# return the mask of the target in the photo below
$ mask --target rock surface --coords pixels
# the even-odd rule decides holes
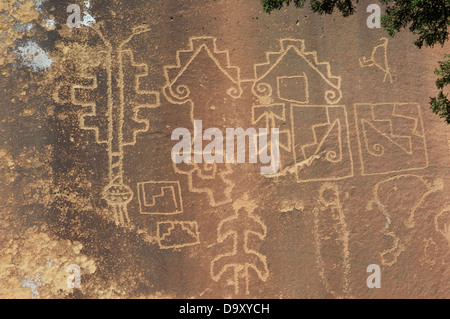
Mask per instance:
[[[226,0],[79,1],[82,23],[78,29],[66,26],[68,1],[3,1],[0,5],[2,34],[0,66],[0,298],[450,298],[450,130],[429,109],[429,97],[436,94],[434,69],[450,47],[418,50],[413,44],[414,37],[406,31],[390,39],[382,29],[368,29],[366,7],[360,4],[354,17],[320,16],[307,10],[290,7],[265,15],[259,0]],[[194,120],[202,120],[203,131],[217,127],[225,137],[227,128],[279,128],[280,157],[278,174],[261,175],[260,156],[256,163],[172,163],[173,129],[186,128],[194,136]],[[376,264],[381,269],[381,289],[367,287],[368,266]]]

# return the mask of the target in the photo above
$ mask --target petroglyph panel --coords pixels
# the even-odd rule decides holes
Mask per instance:
[[[441,60],[448,47],[418,50],[405,32],[388,39],[383,29],[367,28],[367,6],[360,0],[354,17],[342,18],[316,15],[307,8],[286,7],[270,15],[263,13],[260,1],[135,1],[84,1],[81,27],[72,29],[65,23],[69,15],[65,1],[1,0],[0,9],[0,63],[0,298],[193,298],[295,298],[449,298],[450,212],[449,131],[441,120],[428,110],[429,97],[436,95],[436,62]],[[256,132],[258,162],[250,162],[250,139],[245,136],[245,163],[239,163],[236,151],[234,164],[208,161],[175,164],[172,159],[176,129],[185,129],[192,160],[217,141],[226,146],[226,129]],[[271,129],[279,129],[280,166],[277,174],[261,174],[261,156],[274,150]],[[381,289],[367,288],[367,266],[375,263],[381,267]],[[68,265],[80,266],[81,289],[68,285]],[[259,129],[268,130],[268,143],[260,142]],[[226,155],[217,145],[209,159]],[[203,136],[199,148],[195,142],[198,135]]]

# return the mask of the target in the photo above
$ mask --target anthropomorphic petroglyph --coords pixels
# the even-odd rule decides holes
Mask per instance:
[[[428,183],[424,178],[414,175],[400,175],[378,182],[373,189],[373,199],[368,205],[367,209],[373,209],[374,205],[378,206],[387,221],[382,231],[384,235],[391,238],[392,244],[390,248],[383,250],[380,254],[383,265],[391,266],[396,263],[399,256],[405,250],[407,245],[410,241],[410,230],[414,228],[416,224],[416,213],[426,201],[430,194],[443,189],[443,180],[437,179],[432,183]]]
[[[384,83],[388,78],[392,85],[393,81],[388,61],[387,50],[389,40],[386,38],[381,38],[378,43],[373,49],[370,58],[366,58],[366,56],[359,58],[359,63],[362,68],[375,66],[385,73],[383,81]]]
[[[336,184],[327,182],[321,186],[319,193],[319,198],[316,206],[313,211],[314,215],[314,232],[317,263],[319,269],[319,273],[327,292],[338,298],[342,298],[349,297],[349,276],[350,272],[349,249],[349,234],[345,216],[340,197],[340,193]]]
[[[230,217],[223,220],[219,223],[217,231],[218,238],[217,239],[218,244],[230,243],[230,239],[232,244],[227,253],[221,254],[216,257],[212,260],[210,270],[212,279],[218,281],[222,279],[228,282],[228,284],[234,286],[234,293],[239,295],[239,293],[248,295],[250,292],[249,286],[250,272],[251,268],[259,279],[264,282],[268,279],[269,273],[266,257],[256,250],[255,240],[260,242],[266,237],[267,231],[267,227],[255,213],[256,206],[246,195],[242,199],[234,202],[233,207],[235,214]]]

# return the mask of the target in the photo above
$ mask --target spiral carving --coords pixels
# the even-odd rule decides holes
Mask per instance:
[[[185,103],[188,99],[191,93],[189,88],[185,85],[179,85],[175,87],[175,92],[173,88],[173,83],[169,85],[168,85],[163,88],[163,92],[167,99],[172,103],[180,104]]]
[[[239,98],[242,94],[242,89],[240,87],[236,88],[237,87],[233,87],[229,88],[226,92],[227,94],[233,98]]]
[[[175,89],[176,95],[173,95],[178,99],[183,100],[188,98],[190,94],[190,89],[185,85],[177,85]]]
[[[268,97],[272,96],[273,90],[272,91],[272,86],[266,83],[261,83],[263,82],[256,84],[254,92],[256,96],[257,96],[260,98],[264,97]]]
[[[341,91],[336,89],[332,90],[327,90],[325,93],[325,99],[328,104],[335,104],[339,102],[342,96]]]
[[[327,161],[335,163],[340,161],[341,159],[340,153],[339,156],[336,151],[327,151],[325,157]]]
[[[371,146],[368,145],[367,150],[368,148],[369,153],[375,156],[383,156],[385,148],[380,144],[374,144]]]

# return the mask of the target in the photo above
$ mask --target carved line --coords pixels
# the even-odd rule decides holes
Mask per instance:
[[[183,201],[181,193],[181,189],[179,181],[150,181],[146,182],[142,182],[137,184],[138,195],[139,207],[141,214],[151,214],[170,215],[179,214],[183,212]],[[143,211],[143,207],[150,207],[155,206],[156,203],[155,198],[164,197],[165,194],[164,189],[169,189],[172,193],[173,201],[175,208],[176,206],[176,211],[171,213],[167,212],[147,212]],[[157,195],[152,195],[152,203],[148,204],[146,200],[147,196],[145,190],[145,184],[149,184],[166,185],[161,187],[161,194]],[[168,186],[169,183],[176,184],[176,188],[173,186]],[[177,205],[179,201],[180,205]],[[142,197],[143,203],[141,200]]]
[[[305,104],[309,103],[309,85],[308,78],[305,72],[304,74],[300,76],[277,76],[277,93],[279,98],[286,101],[293,103],[305,103]],[[292,79],[295,78],[303,78],[305,81],[305,101],[300,101],[288,99],[281,97],[280,86],[280,80],[285,79]]]
[[[341,227],[336,227],[336,231],[340,240],[342,240],[342,255],[343,277],[343,296],[338,295],[338,293],[331,290],[328,280],[325,274],[325,266],[321,251],[322,247],[320,234],[319,227],[320,222],[319,213],[320,207],[315,207],[313,211],[314,215],[314,232],[317,261],[319,268],[319,273],[327,291],[337,297],[343,298],[349,293],[349,277],[350,273],[349,250],[349,234],[342,205],[339,196],[338,186],[332,183],[326,182],[321,187],[319,191],[319,201],[322,207],[326,209],[330,208],[338,211],[339,215],[338,225]],[[336,195],[336,202],[329,202],[322,196],[326,190],[333,190]]]
[[[380,201],[380,197],[378,193],[379,186],[384,183],[397,180],[400,178],[414,177],[420,180],[426,187],[428,189],[411,209],[408,218],[402,222],[407,228],[411,229],[415,227],[415,223],[414,219],[418,208],[423,204],[428,196],[433,193],[443,189],[443,181],[438,179],[433,185],[429,185],[421,176],[407,174],[399,175],[378,182],[373,188],[373,192],[374,200],[368,204],[375,203],[379,208],[385,217],[386,221],[383,232],[386,236],[391,236],[394,240],[394,246],[381,252],[381,256],[383,265],[391,266],[397,262],[397,259],[405,249],[405,243],[401,242],[397,234],[389,230],[389,226],[391,225],[391,215]],[[385,255],[389,254],[390,253],[395,256],[391,262],[386,261]]]
[[[329,62],[318,62],[317,51],[305,52],[304,40],[292,39],[285,38],[287,39],[280,39],[280,51],[270,51],[265,53],[266,58],[266,62],[254,65],[254,78],[255,76],[254,84],[266,77],[280,62],[292,47],[298,55],[303,58],[310,67],[329,85],[338,91],[340,96],[342,96],[341,87],[341,77],[332,75]],[[258,68],[262,66],[266,66],[271,65],[268,70],[258,77]],[[335,101],[331,102],[326,94],[325,100],[331,104],[335,104],[339,102],[341,98],[340,98]],[[325,66],[327,75],[324,75],[318,68],[318,66]],[[278,57],[275,63],[271,64],[270,56],[278,56]],[[297,45],[290,44],[286,46],[285,42],[297,43]],[[330,79],[333,79],[337,81],[337,85],[331,82]],[[254,86],[252,89],[254,95],[258,96],[254,90]],[[312,55],[312,62],[308,59]]]
[[[390,70],[390,66],[389,68],[387,53],[388,39],[383,37],[379,41],[383,42],[383,43],[374,47],[371,54],[371,58],[369,59],[368,59],[364,56],[360,58],[359,59],[359,63],[361,68],[370,67],[375,66],[384,72],[385,76],[384,77],[383,82],[385,82],[388,76],[391,84],[393,83],[392,74],[391,76]],[[384,66],[380,65],[375,59],[375,57],[376,51],[380,48],[384,49],[383,50],[384,58]]]
[[[176,249],[196,245],[200,243],[199,236],[198,225],[196,221],[183,222],[179,221],[165,221],[163,222],[157,222],[157,241],[159,245],[160,249]],[[176,224],[181,225],[181,228],[189,233],[193,237],[197,240],[194,242],[180,244],[168,245],[163,244],[163,242],[167,237],[171,235],[171,231],[174,229]],[[160,232],[160,224],[171,224],[168,230],[162,234]],[[193,231],[184,225],[188,224],[195,229]]]
[[[291,128],[292,136],[293,158],[294,162],[295,172],[297,183],[309,182],[316,181],[332,181],[346,179],[354,176],[354,166],[353,157],[350,144],[350,139],[349,126],[347,112],[346,107],[342,105],[307,105],[309,106],[291,104]],[[304,180],[300,179],[297,167],[299,166],[306,165],[310,166],[317,157],[306,158],[304,151],[302,151],[304,159],[301,163],[297,162],[298,158],[297,154],[295,150],[296,145],[295,138],[295,126],[293,113],[294,107],[302,107],[306,108],[317,107],[325,107],[327,116],[327,122],[326,124],[330,125],[331,124],[329,112],[329,108],[342,108],[346,124],[346,129],[347,145],[350,162],[350,168],[351,172],[348,176],[338,177],[321,178]],[[343,152],[342,143],[342,139],[341,132],[339,132],[340,150],[342,156],[344,156]],[[317,145],[317,138],[315,134],[314,127],[319,125],[313,125],[311,128],[313,133],[314,139]],[[293,169],[288,167],[289,171]]]
[[[163,88],[163,93],[167,100],[174,104],[183,104],[190,100],[189,98],[178,101],[173,99],[167,92],[168,89],[172,96],[178,96],[172,90],[172,86],[185,71],[191,63],[203,48],[205,49],[208,55],[214,62],[224,75],[226,75],[230,80],[232,82],[238,86],[240,93],[237,97],[240,97],[242,93],[242,90],[240,86],[240,67],[231,66],[229,55],[229,50],[220,51],[217,49],[216,42],[216,38],[212,37],[189,37],[189,50],[177,50],[176,57],[176,64],[174,65],[164,66],[164,73],[167,83]],[[194,40],[212,40],[213,44],[213,51],[212,53],[205,43],[201,45],[194,51]],[[190,58],[186,65],[182,66],[180,58],[180,53],[192,53],[193,53]],[[218,55],[225,54],[227,62],[227,64],[225,68],[223,68],[219,61],[215,58],[214,54]],[[168,69],[181,69],[173,80],[170,79],[169,73]],[[233,79],[233,77],[224,69],[235,69],[237,73],[237,79]]]
[[[407,172],[426,168],[429,166],[429,162],[425,132],[423,124],[423,121],[419,104],[415,103],[404,103],[394,102],[392,103],[358,103],[354,104],[354,108],[356,127],[358,139],[359,152],[359,156],[361,164],[362,170],[362,176],[383,175],[391,173]],[[394,114],[396,107],[407,105],[416,105],[418,112],[418,119],[414,122],[416,123],[413,132],[417,130],[417,126],[420,121],[420,123],[423,131],[423,135],[417,134],[413,134],[417,136],[423,137],[424,148],[425,162],[426,160],[425,166],[409,168],[398,170],[394,170],[382,172],[370,173],[365,173],[366,169],[364,163],[363,154],[362,150],[363,150],[361,139],[361,135],[359,122],[363,120],[358,113],[358,107],[365,106],[371,106],[371,117],[374,121],[375,116],[373,111],[374,107],[384,105],[394,105],[393,115],[400,117],[408,118],[410,117]],[[385,134],[380,134],[388,138]]]
[[[252,234],[256,236],[261,240],[265,239],[267,232],[267,226],[263,223],[259,217],[248,211],[248,216],[263,229],[263,233],[249,230],[244,230],[244,241],[243,248],[245,253],[248,254],[257,256],[262,262],[264,266],[264,271],[260,271],[257,267],[246,262],[244,266],[238,263],[233,263],[225,265],[215,276],[213,268],[214,263],[225,257],[235,256],[238,252],[238,236],[237,231],[230,230],[225,233],[221,233],[221,230],[224,224],[232,220],[239,218],[238,210],[234,215],[221,221],[217,228],[218,237],[217,242],[222,244],[228,237],[233,236],[233,248],[231,252],[220,254],[213,259],[211,263],[210,272],[211,278],[215,281],[219,281],[223,274],[230,268],[234,269],[234,280],[233,282],[235,290],[235,294],[239,294],[239,274],[243,269],[246,282],[246,294],[249,294],[249,268],[252,268],[263,282],[267,281],[269,274],[266,258],[267,257],[254,250],[248,248],[248,235]]]

